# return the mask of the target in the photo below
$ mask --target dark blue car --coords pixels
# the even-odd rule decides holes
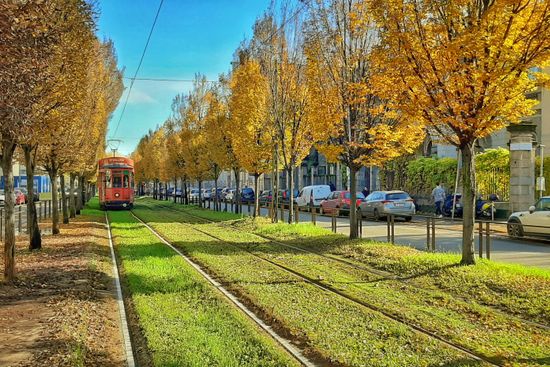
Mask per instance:
[[[249,202],[254,201],[255,197],[255,194],[253,189],[248,187],[246,187],[241,190],[241,201],[244,202]]]

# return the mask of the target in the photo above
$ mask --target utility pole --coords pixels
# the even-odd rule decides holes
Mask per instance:
[[[540,191],[540,196],[538,197],[543,197],[545,189],[544,167],[544,149],[545,145],[541,144],[539,145],[540,149],[540,173],[538,181],[538,187]]]

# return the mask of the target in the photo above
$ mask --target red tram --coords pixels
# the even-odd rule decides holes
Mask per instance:
[[[116,208],[122,208],[131,209],[134,201],[134,165],[131,159],[123,157],[108,157],[99,160],[99,170],[97,182],[99,191],[99,201],[101,209]]]

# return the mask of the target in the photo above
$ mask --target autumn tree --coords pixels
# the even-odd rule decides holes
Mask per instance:
[[[255,206],[254,214],[259,217],[259,202],[258,181],[261,174],[269,171],[273,148],[273,127],[266,123],[269,119],[269,87],[266,77],[261,73],[260,66],[255,60],[246,60],[237,67],[232,76],[231,83],[231,98],[229,102],[229,107],[234,128],[228,132],[231,136],[235,154],[241,166],[254,176]]]
[[[383,37],[384,45],[381,61],[386,65],[385,76],[387,84],[392,86],[393,91],[386,89],[387,97],[398,103],[400,112],[427,125],[460,151],[463,166],[462,175],[464,217],[462,255],[461,264],[474,264],[475,189],[476,185],[474,150],[476,141],[509,124],[519,122],[523,116],[531,115],[535,101],[527,99],[525,93],[531,91],[547,78],[537,71],[550,62],[550,2],[526,0],[454,1],[417,0],[411,1],[374,0],[364,2],[363,6],[376,12],[378,25],[384,29]]]
[[[207,142],[208,158],[212,166],[212,172],[214,179],[214,187],[216,194],[218,190],[218,179],[222,170],[229,169],[235,173],[236,183],[236,189],[238,190],[240,185],[239,183],[241,168],[239,161],[235,155],[232,135],[227,132],[233,129],[229,108],[229,100],[230,96],[229,81],[225,75],[220,75],[220,80],[216,83],[210,86],[207,96],[208,106],[208,111],[205,120],[205,128],[204,132]],[[216,210],[220,209],[217,193],[214,198],[214,206]],[[239,210],[240,202],[238,194],[237,197],[237,211]]]
[[[381,99],[376,81],[378,76],[384,65],[377,63],[373,56],[380,43],[379,29],[375,23],[369,8],[358,6],[359,0],[328,0],[309,2],[309,17],[306,29],[305,51],[307,56],[307,81],[311,98],[308,108],[309,117],[321,124],[327,121],[330,138],[318,147],[331,160],[340,160],[349,170],[349,187],[351,199],[350,218],[350,238],[356,238],[358,234],[356,211],[357,173],[362,166],[379,165],[404,153],[409,153],[422,141],[422,130],[419,124],[412,123]]]
[[[34,104],[41,98],[42,92],[39,87],[49,76],[48,65],[51,59],[53,46],[57,40],[58,33],[55,27],[54,4],[34,2],[0,2],[0,84],[2,92],[0,96],[0,161],[5,181],[5,204],[4,277],[9,281],[13,280],[15,275],[15,258],[14,181],[12,168],[14,154],[17,144],[30,138],[36,126],[32,117]]]
[[[262,73],[267,77],[269,88],[269,123],[273,125],[275,147],[274,162],[280,161],[286,172],[289,192],[294,193],[294,171],[308,154],[315,142],[326,140],[328,136],[327,120],[311,118],[308,112],[308,105],[310,98],[316,98],[309,93],[306,77],[306,61],[303,49],[303,20],[298,16],[299,10],[291,9],[286,2],[282,7],[279,21],[275,21],[275,16],[269,13],[255,23],[254,36],[250,45],[250,54],[259,62]],[[294,200],[289,200],[288,222],[292,224]],[[275,168],[274,181],[277,181],[278,173]],[[277,198],[275,194],[275,201],[277,205]]]

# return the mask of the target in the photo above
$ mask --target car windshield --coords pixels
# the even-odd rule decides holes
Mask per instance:
[[[539,200],[536,205],[536,211],[550,211],[550,198],[543,198]]]
[[[409,199],[409,195],[407,193],[403,192],[399,193],[392,193],[386,194],[386,200],[404,200]]]

